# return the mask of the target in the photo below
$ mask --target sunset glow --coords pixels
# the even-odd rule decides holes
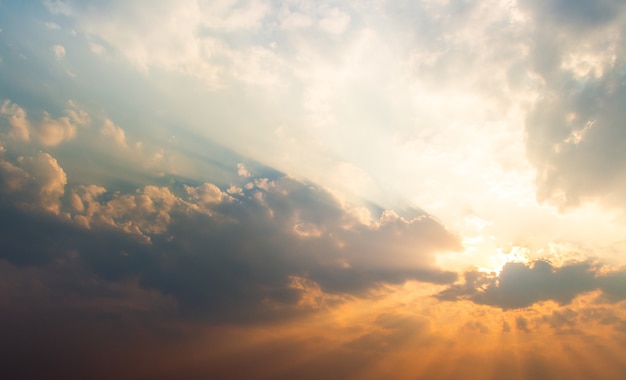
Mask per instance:
[[[311,1],[237,0],[133,1],[49,0],[26,2],[0,0],[0,344],[3,360],[0,379],[572,379],[626,379],[626,8],[622,0],[417,0]]]

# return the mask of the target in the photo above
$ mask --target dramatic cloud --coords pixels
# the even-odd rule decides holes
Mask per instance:
[[[623,379],[626,368],[626,240],[626,128],[626,3],[619,0],[387,0],[339,1],[194,0],[112,1],[47,0],[38,2],[0,1],[0,357],[0,378],[371,379]]]
[[[322,293],[362,296],[381,283],[399,284],[411,280],[448,284],[456,279],[455,274],[434,267],[434,253],[461,249],[459,240],[429,215],[423,215],[407,220],[388,210],[378,218],[364,221],[359,213],[354,213],[329,193],[308,183],[286,177],[252,179],[238,195],[228,195],[213,184],[207,183],[197,186],[184,185],[178,190],[148,185],[130,194],[111,192],[99,185],[79,186],[65,193],[66,175],[49,153],[41,153],[38,157],[23,159],[19,167],[3,160],[2,180],[7,220],[12,220],[12,226],[5,228],[5,258],[16,263],[46,261],[72,252],[86,262],[93,271],[106,278],[125,278],[132,275],[139,276],[139,286],[175,297],[184,312],[216,319],[255,319],[274,308],[295,307],[302,303],[308,292],[317,287]],[[38,205],[61,216],[44,216],[29,206]],[[9,206],[13,201],[23,205],[29,212]],[[86,249],[90,242],[100,241],[97,250]],[[61,199],[66,200],[66,207],[61,208]],[[28,231],[27,236],[19,232],[23,228]],[[120,237],[107,238],[111,233]],[[51,238],[59,242],[51,245]]]

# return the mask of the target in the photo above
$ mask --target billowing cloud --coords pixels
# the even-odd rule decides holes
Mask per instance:
[[[58,163],[56,159],[47,153],[41,153],[35,157],[20,157],[15,165],[5,160],[0,160],[0,192],[4,194],[5,202],[11,199],[26,205],[32,205],[41,207],[55,213],[59,213],[61,205],[61,198],[64,194],[64,188],[67,182],[67,177],[65,173]]]
[[[69,107],[65,110],[66,116],[56,117],[51,117],[49,113],[44,111],[43,116],[40,120],[29,120],[28,116],[23,108],[9,100],[5,100],[0,109],[0,114],[5,115],[11,128],[8,133],[8,137],[18,140],[25,141],[29,141],[31,135],[36,136],[38,141],[44,146],[50,147],[58,145],[63,142],[74,139],[77,133],[77,127],[87,125],[91,122],[89,115],[70,100],[68,104]]]
[[[94,271],[109,278],[139,277],[139,286],[176,298],[182,311],[190,315],[202,315],[215,319],[255,319],[266,313],[281,310],[287,315],[299,309],[319,308],[323,305],[304,300],[310,292],[317,290],[321,300],[328,294],[351,296],[366,296],[368,291],[383,283],[400,284],[412,280],[446,284],[455,280],[456,274],[436,268],[434,260],[436,253],[461,249],[459,240],[428,214],[406,219],[388,210],[377,218],[366,219],[359,213],[355,213],[328,192],[311,184],[285,176],[274,179],[255,178],[237,194],[229,195],[213,184],[187,185],[171,188],[148,185],[132,193],[112,192],[99,185],[79,186],[65,192],[66,175],[53,157],[43,152],[38,157],[23,159],[19,166],[3,161],[2,181],[7,211],[31,226],[28,239],[48,246],[50,229],[60,242],[47,248],[40,247],[37,256],[61,257],[71,251],[87,263],[94,263]],[[23,206],[39,206],[61,215],[58,226],[52,229],[41,224],[53,223],[49,216],[39,220],[36,208],[26,214],[10,205],[17,200]],[[16,231],[5,258],[23,255],[17,262],[31,262],[28,256],[39,249],[15,248],[27,244]],[[107,234],[128,235],[99,249],[97,254],[86,249],[89,240],[102,240]]]
[[[17,140],[28,141],[30,138],[29,123],[26,117],[26,113],[22,108],[8,100],[4,100],[0,109],[0,114],[1,114],[8,118],[8,122],[11,128],[8,134],[9,137]]]
[[[59,144],[64,141],[73,139],[76,135],[76,125],[73,124],[68,117],[53,118],[49,116],[46,112],[42,121],[38,124],[37,135],[43,146],[54,146]]]

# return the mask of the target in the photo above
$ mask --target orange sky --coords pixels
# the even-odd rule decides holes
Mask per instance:
[[[0,0],[0,338],[0,378],[287,379],[622,379],[626,373],[626,132],[626,3],[618,0],[367,0],[356,2],[337,0],[202,0],[108,1],[50,0],[18,2]]]

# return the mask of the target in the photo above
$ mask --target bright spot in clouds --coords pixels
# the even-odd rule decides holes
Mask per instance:
[[[97,2],[47,0],[33,3],[1,2],[0,11],[0,327],[8,365],[0,369],[0,378],[102,377],[263,378],[413,378],[622,379],[626,334],[626,195],[626,5],[621,1],[504,0],[464,1],[203,1]]]

